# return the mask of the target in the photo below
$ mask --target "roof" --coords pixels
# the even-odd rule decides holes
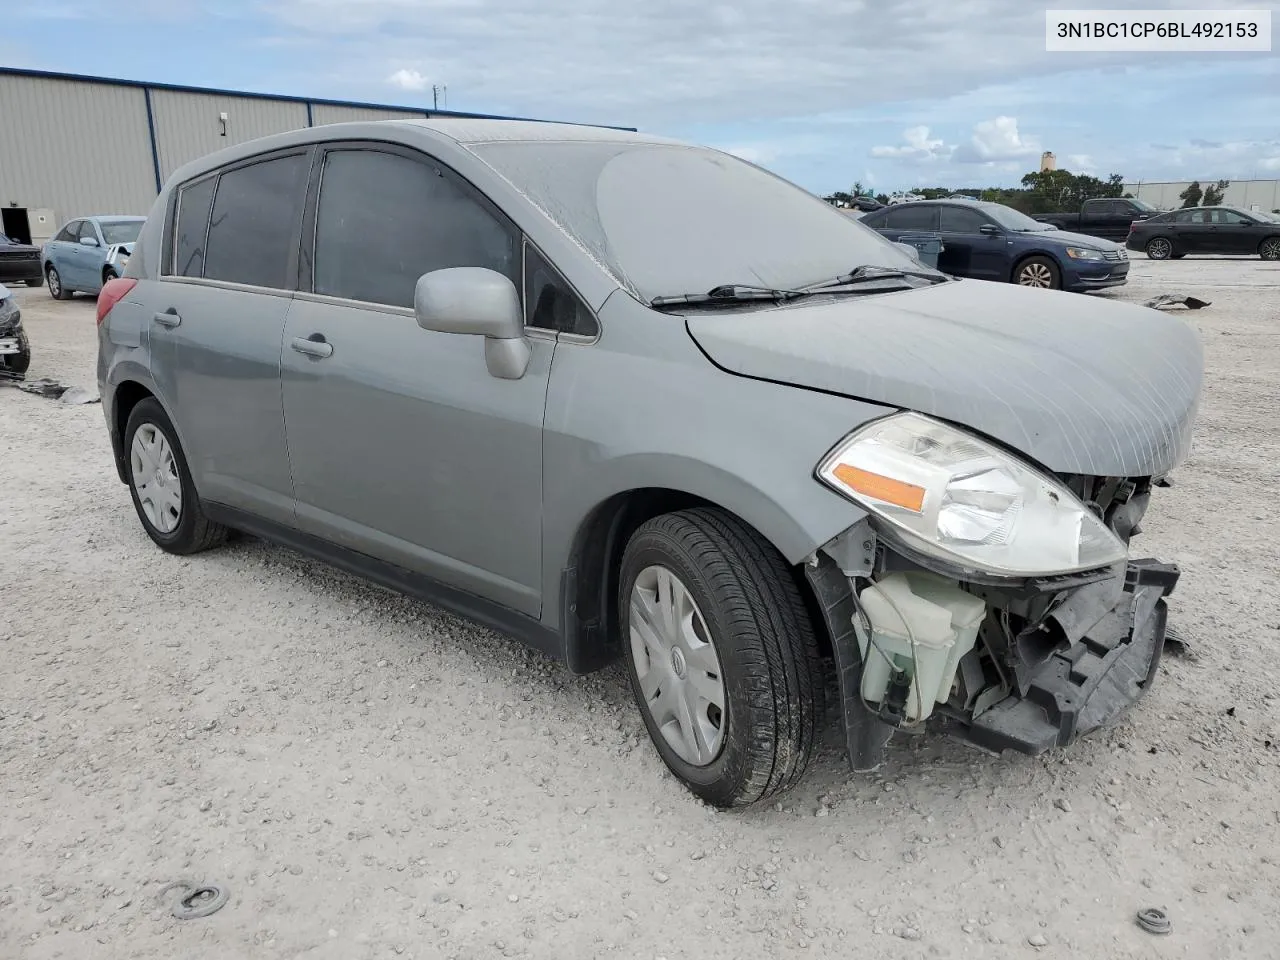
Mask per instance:
[[[0,67],[0,76],[17,76],[38,79],[47,79],[154,90],[235,97],[312,105],[318,105],[416,113],[425,117],[464,118],[513,121],[517,120],[532,123],[556,122],[529,118],[454,111],[420,107],[267,93],[130,80],[53,71],[6,67]],[[635,128],[603,125],[584,125],[599,128],[634,132]]]
[[[499,120],[483,118],[432,118],[421,119],[399,119],[381,122],[392,124],[425,128],[468,147],[489,143],[538,141],[543,142],[622,142],[656,144],[684,144],[672,139],[640,133],[630,129],[606,127],[548,121]]]

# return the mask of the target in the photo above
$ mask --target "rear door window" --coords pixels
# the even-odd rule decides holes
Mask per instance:
[[[915,201],[895,205],[890,211],[888,217],[888,226],[893,229],[904,230],[937,231],[939,226],[939,214],[937,205],[926,205]]]
[[[226,171],[220,175],[213,204],[204,263],[204,278],[277,289],[292,289],[295,283],[290,270],[299,237],[299,222],[307,168],[307,155],[303,153],[260,161]]]
[[[484,267],[505,275],[520,290],[520,255],[516,231],[466,184],[431,159],[371,149],[335,149],[326,154],[316,211],[313,289],[317,294],[390,306],[412,307],[417,280],[425,273],[449,267]]]
[[[209,177],[183,187],[178,198],[173,274],[178,276],[203,277],[206,239],[209,227],[209,216],[217,177]]]

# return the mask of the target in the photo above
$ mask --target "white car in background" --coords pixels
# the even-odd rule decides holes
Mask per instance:
[[[925,199],[922,195],[911,193],[896,193],[890,196],[888,203],[894,205],[906,202],[919,201]]]

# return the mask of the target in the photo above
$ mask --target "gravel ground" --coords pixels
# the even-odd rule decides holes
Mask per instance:
[[[727,815],[698,804],[665,771],[646,738],[619,669],[582,679],[493,633],[252,539],[186,560],[165,555],[148,542],[112,469],[100,405],[70,406],[0,387],[0,824],[0,954],[6,958],[383,957],[725,958],[787,956],[1143,958],[1275,958],[1280,934],[1280,717],[1274,656],[1280,639],[1280,515],[1280,265],[1250,260],[1138,260],[1122,300],[1180,291],[1214,301],[1207,310],[1181,315],[1204,334],[1208,381],[1192,457],[1154,502],[1134,550],[1181,563],[1185,574],[1170,605],[1195,657],[1170,658],[1152,695],[1120,726],[1044,758],[989,757],[932,734],[896,746],[881,773],[852,776],[843,763],[834,718],[808,778],[780,804]],[[45,290],[18,290],[35,353],[31,374],[91,386],[96,346],[92,300],[54,303]],[[210,918],[176,921],[156,896],[176,880],[227,883],[231,903]],[[1136,909],[1166,907],[1174,933],[1156,938],[1135,926]]]

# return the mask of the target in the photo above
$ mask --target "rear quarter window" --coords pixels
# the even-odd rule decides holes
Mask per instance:
[[[300,217],[308,158],[307,154],[300,153],[261,161],[226,171],[219,176],[209,223],[207,246],[204,257],[204,277],[266,288],[290,289],[295,285],[290,273],[290,265],[298,243]]]
[[[174,262],[172,266],[172,275],[188,277],[202,277],[204,270],[205,246],[209,223],[209,216],[217,177],[209,177],[203,180],[184,186],[178,195],[174,233]]]

